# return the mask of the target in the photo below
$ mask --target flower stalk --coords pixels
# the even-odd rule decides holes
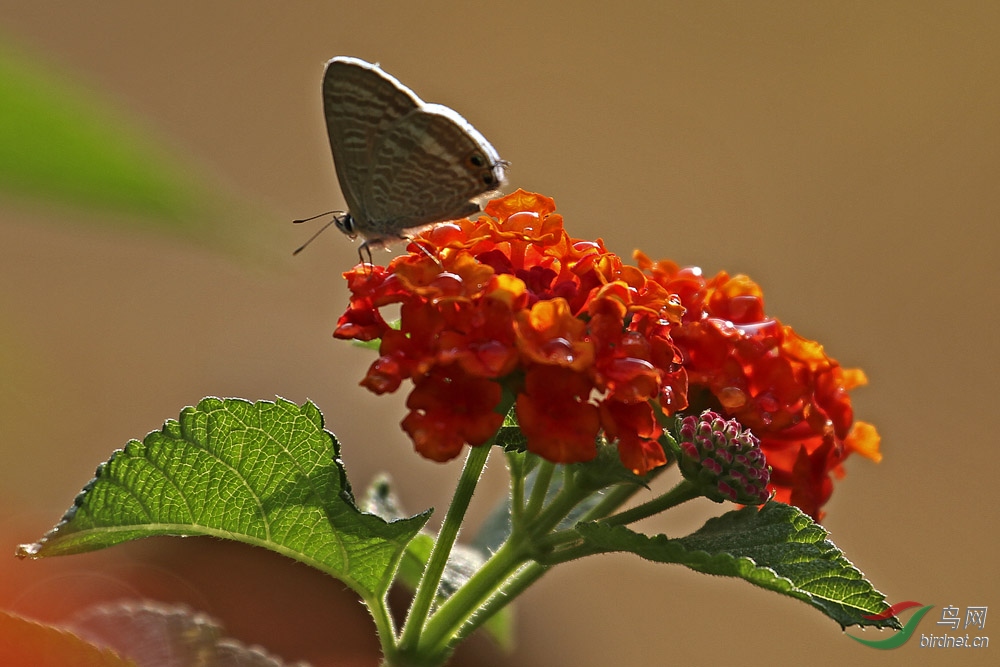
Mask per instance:
[[[490,453],[490,447],[473,447],[469,452],[452,500],[417,589],[399,640],[399,651],[404,654],[410,647],[418,644],[423,626],[436,596],[446,564],[458,535],[473,495]]]
[[[441,463],[457,457],[468,444],[466,463],[397,642],[385,639],[387,660],[394,665],[436,665],[467,635],[556,564],[601,551],[581,538],[575,526],[582,521],[609,528],[626,526],[699,497],[757,506],[771,497],[796,505],[818,520],[845,458],[855,452],[877,462],[879,439],[873,427],[854,420],[849,391],[867,381],[860,370],[844,369],[816,344],[765,313],[761,289],[747,277],[721,273],[707,279],[697,267],[683,268],[636,253],[634,267],[606,249],[602,242],[569,238],[550,198],[519,191],[489,203],[482,217],[439,224],[421,233],[410,251],[385,267],[361,265],[345,274],[352,293],[350,305],[338,322],[335,337],[378,343],[379,355],[360,384],[377,394],[396,391],[407,379],[413,384],[402,425],[419,454]],[[447,599],[440,599],[442,576],[492,445],[508,447],[510,533],[493,554]],[[627,502],[674,462],[685,477],[669,491],[620,512]],[[382,307],[399,305],[399,327],[390,326],[381,316]],[[497,440],[502,429],[516,429],[519,440]],[[375,616],[381,633],[391,632],[391,620]]]

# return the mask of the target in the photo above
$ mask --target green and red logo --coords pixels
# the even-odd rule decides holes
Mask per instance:
[[[852,639],[869,647],[882,650],[895,649],[906,643],[911,637],[922,618],[934,605],[928,605],[924,606],[914,601],[905,601],[893,605],[882,613],[873,615],[867,615],[863,617],[872,621],[885,620],[902,612],[917,607],[921,607],[913,615],[900,631],[885,639],[877,640],[867,640],[851,635],[847,635]]]

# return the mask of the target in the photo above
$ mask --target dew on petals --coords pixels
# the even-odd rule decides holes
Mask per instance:
[[[718,394],[718,398],[721,404],[729,410],[734,410],[744,406],[747,402],[747,396],[744,391],[736,387],[724,387]]]
[[[573,244],[573,249],[578,252],[581,252],[585,250],[600,250],[600,247],[597,243],[589,241],[578,241]]]
[[[448,272],[442,272],[436,276],[434,280],[430,283],[430,287],[434,288],[440,292],[438,299],[442,296],[456,296],[462,294],[463,281],[461,277],[456,274]]]
[[[740,323],[737,328],[746,336],[778,335],[779,326],[776,320],[772,319],[767,319],[758,322],[748,323]]]
[[[507,219],[507,226],[520,232],[532,231],[539,218],[538,213],[531,211],[522,211],[511,214]]]
[[[541,351],[544,356],[551,361],[563,365],[568,365],[573,363],[576,358],[571,342],[565,338],[559,337],[548,339],[541,347]]]

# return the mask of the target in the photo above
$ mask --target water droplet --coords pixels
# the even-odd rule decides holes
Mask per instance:
[[[726,387],[721,390],[718,397],[723,406],[730,410],[736,409],[744,406],[747,401],[747,397],[744,391],[736,387]]]
[[[576,357],[571,342],[564,338],[559,337],[548,340],[541,348],[543,355],[548,359],[564,365],[570,365],[575,361]]]

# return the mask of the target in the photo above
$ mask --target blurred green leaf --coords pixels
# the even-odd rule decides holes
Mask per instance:
[[[97,647],[65,629],[26,619],[0,609],[0,659],[4,665],[31,665],[35,667],[49,667],[73,665],[79,667],[135,667],[135,663],[119,656],[109,649]]]
[[[311,402],[300,407],[286,401],[252,403],[237,399],[207,398],[139,441],[131,441],[97,469],[96,477],[85,487],[61,522],[36,543],[19,547],[18,556],[34,558],[87,552],[154,535],[213,536],[263,547],[308,564],[339,579],[370,601],[386,593],[405,548],[425,523],[430,513],[392,521],[361,512],[356,506],[339,459],[340,445],[332,434],[324,430],[322,416]]]
[[[219,206],[216,196],[196,180],[189,165],[183,166],[141,132],[138,124],[64,75],[57,75],[7,46],[0,46],[0,189],[20,199],[55,202],[86,210],[123,213],[138,216],[142,222],[175,232],[203,234],[209,208]]]

